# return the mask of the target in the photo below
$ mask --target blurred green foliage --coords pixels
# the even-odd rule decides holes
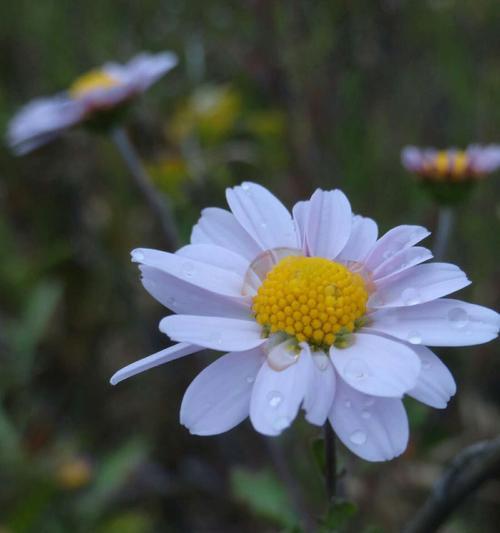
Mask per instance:
[[[175,50],[181,64],[157,84],[130,112],[128,128],[158,187],[171,197],[184,240],[203,206],[224,206],[224,188],[248,178],[272,188],[289,206],[318,187],[341,187],[349,196],[356,211],[377,219],[382,232],[399,223],[421,223],[433,229],[437,210],[399,166],[399,151],[404,144],[447,146],[500,141],[500,13],[497,0],[372,0],[323,2],[246,0],[241,2],[148,0],[133,2],[90,1],[84,2],[18,0],[0,3],[0,127],[4,131],[11,116],[28,99],[62,90],[80,73],[109,60],[126,60],[140,50]],[[216,438],[193,438],[178,423],[178,410],[184,389],[206,362],[201,355],[176,362],[111,389],[107,379],[117,368],[166,344],[155,325],[164,312],[141,288],[135,268],[128,263],[128,251],[138,245],[162,248],[161,234],[108,139],[76,131],[23,159],[14,158],[4,146],[0,148],[0,511],[1,533],[62,532],[134,533],[165,532],[266,532],[292,527],[297,521],[283,480],[269,471],[276,461],[248,424]],[[408,401],[412,439],[404,457],[381,466],[364,463],[341,450],[345,471],[340,489],[355,501],[359,512],[343,525],[345,531],[362,531],[379,523],[382,531],[398,530],[426,494],[442,466],[463,444],[491,435],[500,424],[499,365],[494,345],[441,353],[456,375],[460,393],[444,414]],[[459,220],[448,256],[468,272],[474,284],[463,296],[493,308],[498,301],[498,180],[492,179],[479,186],[467,204],[459,207]],[[319,432],[300,419],[280,442],[283,455],[313,517],[325,516],[326,505],[322,479],[307,445]],[[498,513],[494,491],[476,497],[455,517],[452,528],[481,533],[497,531]],[[338,508],[327,515],[325,527],[336,527]]]

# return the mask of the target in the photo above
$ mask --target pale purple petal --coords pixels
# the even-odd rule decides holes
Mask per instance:
[[[416,266],[409,269],[396,276],[387,283],[382,284],[370,298],[368,302],[369,307],[375,308],[412,306],[441,298],[470,284],[464,272],[456,266],[448,263],[431,263]]]
[[[294,224],[295,224],[298,246],[305,253],[307,253],[306,231],[307,227],[307,222],[309,215],[310,201],[300,201],[295,204],[292,211]]]
[[[414,245],[429,235],[430,233],[426,228],[419,226],[405,225],[401,225],[390,230],[378,240],[364,262],[367,269],[372,272],[395,254],[406,248]]]
[[[203,348],[195,345],[183,343],[179,343],[163,350],[134,362],[124,367],[115,373],[110,379],[110,383],[114,385],[126,379],[150,369],[185,356],[201,351]]]
[[[379,310],[370,315],[370,322],[369,329],[391,335],[414,344],[422,344],[432,346],[466,346],[485,343],[497,337],[500,323],[500,319],[498,313],[485,307],[468,303],[453,299],[439,299],[424,304],[408,307]]]
[[[238,222],[232,213],[222,209],[216,208],[207,208],[202,211],[202,215],[198,222],[193,228],[190,241],[194,244],[214,244],[239,254],[246,258],[247,260],[252,261],[262,252],[262,248],[245,230]]]
[[[266,435],[275,436],[279,434],[292,423],[296,416],[305,394],[307,383],[307,359],[299,356],[296,363],[280,371],[275,370],[269,366],[267,360],[262,366],[257,376],[252,393],[250,405],[250,417],[253,427],[259,432]],[[287,341],[273,348],[273,350],[286,350],[289,345]]]
[[[413,348],[421,360],[422,369],[419,375],[416,386],[406,394],[434,408],[445,408],[450,399],[456,392],[456,385],[453,377],[451,373],[441,360],[430,350],[424,346],[415,346]]]
[[[307,344],[303,342],[301,356],[308,360],[308,369],[307,386],[303,404],[303,408],[306,413],[305,417],[308,422],[315,425],[322,426],[325,422],[330,412],[334,397],[336,380],[333,366],[328,356],[322,351],[311,351]]]
[[[407,415],[401,400],[394,398],[382,398],[364,394],[352,388],[338,377],[336,394],[329,419],[334,431],[347,448],[360,457],[369,461],[387,461],[402,454],[406,449],[409,437],[409,429]]]
[[[348,241],[343,249],[337,258],[346,261],[354,261],[358,262],[363,261],[375,244],[378,236],[378,228],[376,223],[370,218],[355,215],[352,220],[352,230]]]
[[[183,247],[176,252],[176,254],[235,273],[244,278],[251,263],[246,258],[225,248],[216,245],[208,244],[191,244]]]
[[[417,172],[421,169],[423,162],[423,158],[421,150],[414,146],[408,146],[402,149],[401,156],[401,161],[404,167],[411,172]]]
[[[420,371],[420,361],[413,351],[403,343],[376,335],[365,333],[356,333],[351,346],[341,349],[333,346],[330,350],[330,357],[338,373],[349,385],[362,392],[378,396],[393,397],[402,397],[404,393],[414,387]]]
[[[190,315],[173,315],[160,320],[160,330],[174,340],[178,342],[186,342],[221,351],[240,351],[249,350],[265,343],[267,339],[261,337],[261,326],[254,321],[225,318]]]
[[[192,434],[201,435],[213,435],[222,433],[231,429],[237,425],[248,416],[252,386],[258,372],[264,361],[264,357],[260,349],[255,349],[249,351],[228,353],[219,358],[200,373],[189,386],[183,398],[180,413],[180,422],[189,429]]]
[[[217,316],[233,318],[249,319],[252,315],[251,308],[251,298],[242,296],[234,297],[217,294],[205,288],[194,285],[153,267],[141,265],[142,281],[143,285],[148,292],[162,304],[176,313],[181,314],[192,314],[208,316]]]
[[[132,261],[156,268],[164,272],[193,285],[204,288],[212,292],[226,296],[237,297],[241,296],[244,280],[242,276],[236,273],[198,261],[186,258],[176,254],[151,249],[139,248],[131,251]]]
[[[290,214],[280,201],[265,188],[255,183],[245,182],[240,186],[227,189],[226,194],[227,201],[234,215],[243,228],[259,243],[263,250],[282,247],[289,248],[297,248],[298,244],[294,224]]]
[[[335,259],[345,246],[349,239],[351,233],[352,221],[352,216],[351,207],[347,198],[340,190],[326,191],[318,189],[312,196],[310,201],[308,222],[307,229],[307,242],[309,250],[312,255],[331,259]]]
[[[378,287],[391,281],[395,275],[432,258],[433,256],[431,251],[423,247],[409,247],[395,254],[383,263],[372,272],[372,277]]]

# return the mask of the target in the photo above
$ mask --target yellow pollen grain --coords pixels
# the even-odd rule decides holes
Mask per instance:
[[[357,273],[353,273],[343,265],[323,258],[288,256],[280,261],[267,275],[253,300],[253,309],[257,322],[273,333],[284,332],[300,342],[306,341],[315,347],[328,347],[334,344],[340,329],[343,334],[354,331],[354,322],[365,314],[368,295],[363,278]]]
[[[108,89],[120,85],[120,81],[110,75],[102,70],[96,69],[90,71],[76,79],[69,89],[69,93],[71,97],[76,98],[83,96],[97,89]]]

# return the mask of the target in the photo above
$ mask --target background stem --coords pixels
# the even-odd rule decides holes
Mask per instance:
[[[179,245],[179,240],[177,228],[169,206],[168,199],[157,190],[152,183],[143,165],[124,128],[120,127],[112,131],[112,139],[129,170],[135,183],[154,214],[156,217],[162,231],[166,246],[169,251],[175,251]]]
[[[438,215],[438,220],[433,252],[435,260],[441,260],[445,257],[450,236],[453,228],[455,215],[452,207],[446,206],[441,206]]]

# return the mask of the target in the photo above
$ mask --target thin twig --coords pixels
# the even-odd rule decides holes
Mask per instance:
[[[331,503],[336,496],[337,473],[336,446],[335,435],[329,422],[327,421],[324,426],[325,450],[325,480],[328,502]]]
[[[286,455],[278,439],[274,438],[266,438],[265,440],[274,466],[280,479],[285,486],[288,496],[298,515],[303,529],[305,533],[311,533],[316,530],[315,525],[308,510],[304,500],[302,491],[293,474],[286,459]]]
[[[454,223],[454,211],[452,207],[444,206],[439,209],[437,226],[433,252],[434,256],[436,260],[441,260],[445,257],[449,240],[451,235]]]
[[[166,245],[168,250],[173,251],[178,248],[179,242],[177,229],[167,199],[156,190],[144,168],[124,128],[120,127],[112,131],[112,139],[119,152],[130,171],[135,183],[144,197],[152,211],[157,218],[160,226],[162,230]]]
[[[500,475],[500,437],[491,440],[479,442],[464,449],[456,456],[442,477],[436,483],[428,499],[403,531],[405,533],[431,533],[437,530],[459,506],[465,498],[476,490],[485,482]]]

